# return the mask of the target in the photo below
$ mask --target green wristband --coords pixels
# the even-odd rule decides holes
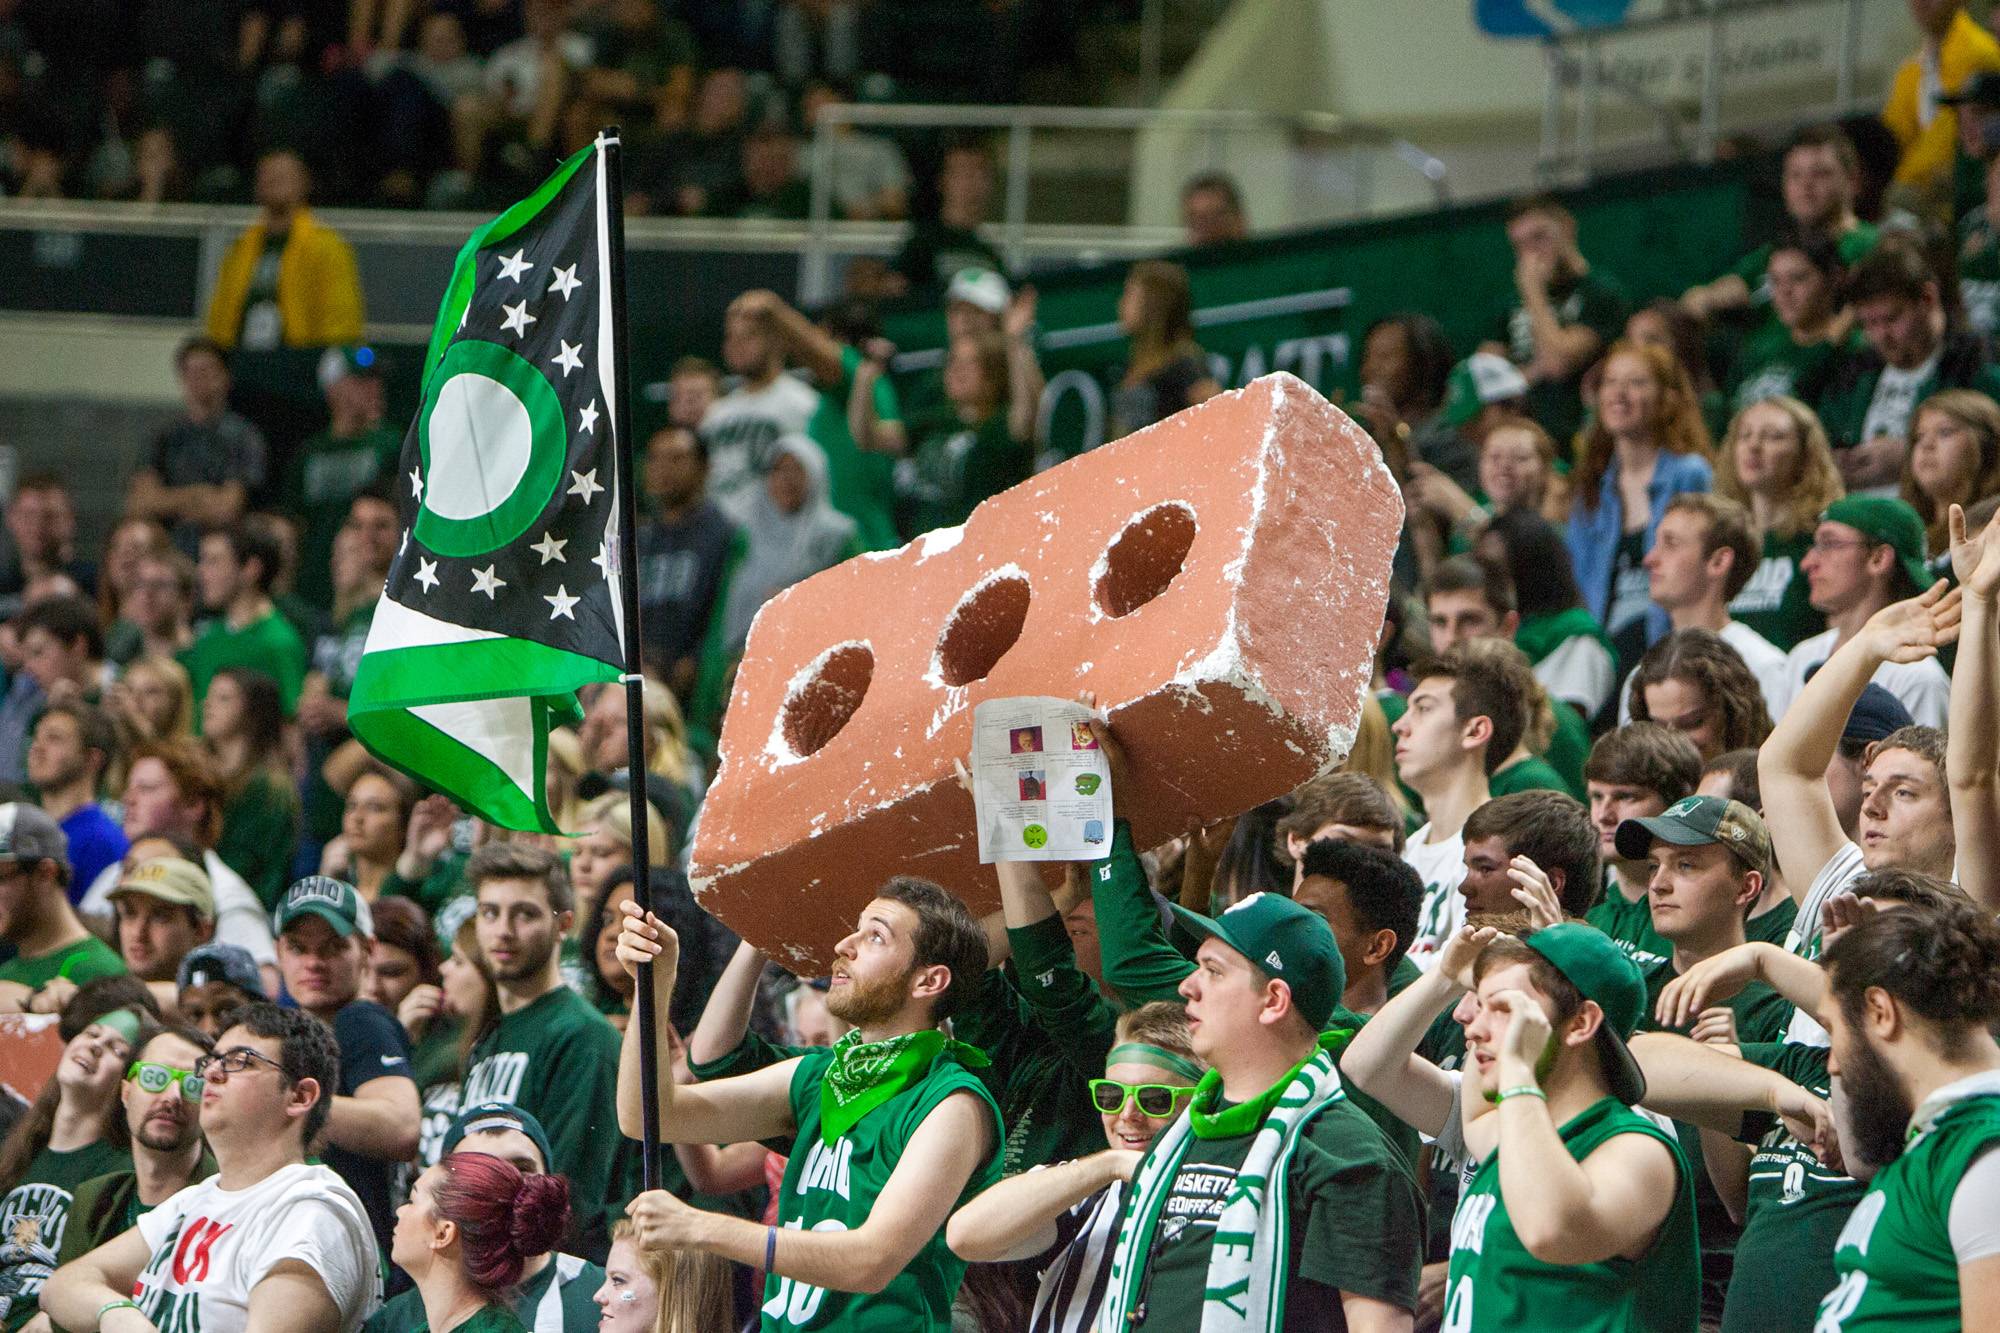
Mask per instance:
[[[128,1308],[140,1312],[140,1308],[132,1299],[121,1299],[106,1303],[100,1308],[97,1317],[100,1324],[104,1317],[111,1311]]]
[[[1518,1086],[1500,1091],[1495,1100],[1497,1104],[1502,1103],[1511,1098],[1526,1096],[1533,1097],[1547,1102],[1547,1094],[1537,1086],[1531,1084]]]

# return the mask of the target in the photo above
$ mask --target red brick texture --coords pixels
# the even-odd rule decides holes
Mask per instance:
[[[964,527],[927,534],[898,551],[852,560],[784,591],[761,610],[749,637],[721,740],[721,765],[693,838],[693,880],[704,905],[783,964],[805,974],[822,973],[878,885],[898,872],[936,879],[982,914],[998,907],[993,872],[979,863],[971,797],[954,782],[953,759],[969,752],[973,704],[987,697],[1094,694],[1129,753],[1135,777],[1120,799],[1141,848],[1279,796],[1344,759],[1359,720],[1403,517],[1400,495],[1369,436],[1300,379],[1276,373],[1048,471],[980,505]]]

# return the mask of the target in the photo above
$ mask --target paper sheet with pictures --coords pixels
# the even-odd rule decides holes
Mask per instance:
[[[981,862],[1098,860],[1107,853],[1113,823],[1109,767],[1090,730],[1091,711],[1075,701],[1045,697],[989,699],[974,706],[973,773]]]

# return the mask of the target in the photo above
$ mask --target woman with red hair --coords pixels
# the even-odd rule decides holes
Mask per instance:
[[[1577,582],[1586,605],[1610,637],[1623,672],[1629,672],[1652,643],[1668,629],[1665,612],[1652,604],[1643,560],[1668,501],[1679,492],[1710,490],[1712,445],[1693,390],[1678,362],[1663,348],[1622,341],[1612,347],[1602,363],[1594,398],[1595,416],[1578,437],[1573,504],[1566,534]]]
[[[556,1175],[525,1175],[507,1161],[483,1153],[457,1152],[424,1171],[412,1188],[409,1200],[398,1211],[390,1258],[412,1278],[422,1300],[427,1328],[438,1333],[527,1333],[509,1306],[512,1290],[521,1280],[526,1259],[552,1251],[568,1227],[569,1195],[567,1179]]]

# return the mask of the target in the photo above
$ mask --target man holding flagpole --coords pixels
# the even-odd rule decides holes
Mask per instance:
[[[939,1026],[976,995],[988,959],[983,930],[960,901],[928,881],[898,876],[863,909],[855,931],[838,944],[825,1004],[829,1013],[856,1026],[839,1042],[745,1075],[679,1087],[663,1072],[657,1077],[660,1124],[674,1143],[791,1140],[774,1227],[695,1209],[660,1189],[641,1194],[627,1209],[643,1247],[704,1251],[766,1272],[761,1330],[838,1330],[842,1333],[946,1333],[965,1263],[948,1249],[943,1228],[952,1211],[998,1178],[1002,1131],[995,1101],[966,1065],[984,1065],[985,1056],[945,1036]],[[656,1007],[665,1012],[676,976],[678,942],[670,927],[627,903],[617,957],[642,983],[649,964]],[[641,1038],[636,1024],[627,1027],[618,1073],[618,1118],[627,1136],[641,1133]]]

